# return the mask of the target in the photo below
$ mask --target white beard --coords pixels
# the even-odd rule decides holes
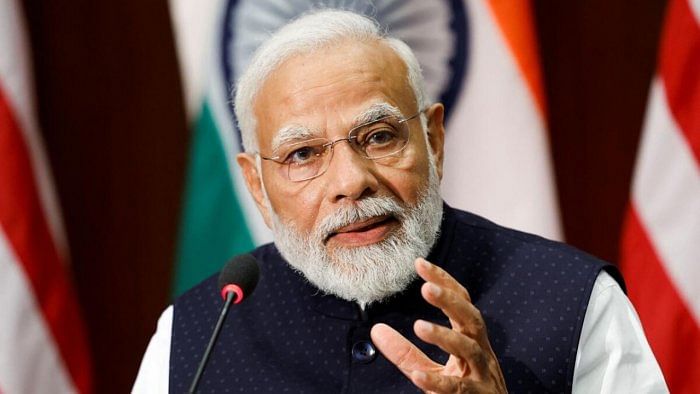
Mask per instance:
[[[392,197],[370,197],[359,200],[353,205],[344,207],[323,219],[316,229],[305,234],[297,230],[293,224],[283,223],[271,208],[275,244],[282,255],[294,269],[301,273],[314,285],[321,290],[347,300],[357,302],[362,306],[381,300],[406,288],[416,277],[414,260],[419,257],[426,257],[438,237],[442,213],[442,200],[439,193],[439,180],[435,164],[431,157],[428,182],[425,189],[420,195],[415,206],[405,206]],[[382,241],[372,245],[357,247],[338,247],[330,251],[323,242],[335,229],[363,220],[382,215],[394,216],[400,223],[399,228]]]

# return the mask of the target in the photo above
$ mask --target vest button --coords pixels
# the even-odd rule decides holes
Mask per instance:
[[[364,341],[359,341],[353,344],[351,351],[352,357],[355,362],[364,364],[372,362],[376,358],[377,354],[376,350],[373,344],[369,341],[362,340]]]

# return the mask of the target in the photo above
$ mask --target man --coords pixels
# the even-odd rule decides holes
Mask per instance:
[[[375,23],[361,16],[342,11],[322,11],[302,17],[284,27],[260,47],[237,86],[235,106],[246,152],[237,157],[250,191],[276,242],[253,251],[261,266],[261,281],[255,293],[233,311],[212,355],[200,386],[203,392],[440,392],[666,392],[665,384],[633,310],[616,281],[617,270],[565,245],[507,229],[443,204],[438,192],[443,160],[443,105],[428,103],[418,63],[406,44],[381,35]],[[134,391],[185,391],[190,384],[221,304],[213,276],[181,297],[162,316],[141,367]]]

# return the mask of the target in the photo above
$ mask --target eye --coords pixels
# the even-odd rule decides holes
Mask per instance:
[[[382,146],[393,143],[397,137],[396,132],[393,128],[385,127],[383,128],[377,129],[370,132],[365,138],[363,144],[366,146]]]
[[[286,155],[284,159],[284,163],[289,164],[294,164],[299,165],[306,164],[312,161],[318,157],[322,154],[323,146],[303,146],[293,150]]]

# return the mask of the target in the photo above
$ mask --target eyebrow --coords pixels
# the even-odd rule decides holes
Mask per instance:
[[[289,143],[304,140],[311,138],[316,138],[320,137],[307,127],[300,125],[289,125],[281,128],[276,134],[272,141],[271,146],[273,152],[277,151],[282,146]]]
[[[281,128],[276,134],[271,143],[271,147],[273,152],[277,151],[282,146],[291,142],[296,142],[313,138],[319,138],[319,135],[307,127],[300,125],[289,125]],[[396,107],[385,102],[382,102],[373,104],[355,117],[353,123],[349,129],[350,130],[358,126],[376,121],[387,116],[395,116],[402,118],[403,116],[400,110]]]
[[[392,105],[385,102],[372,104],[369,108],[364,111],[355,117],[353,124],[351,127],[351,129],[364,124],[376,121],[384,117],[392,115],[400,118],[404,118],[402,112],[396,107]]]

